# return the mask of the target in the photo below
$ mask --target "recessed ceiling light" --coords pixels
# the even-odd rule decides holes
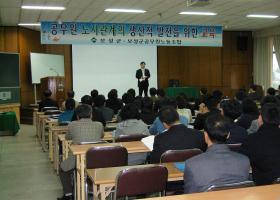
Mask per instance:
[[[41,26],[41,24],[39,23],[19,23],[18,26]]]
[[[65,10],[65,7],[59,6],[29,6],[25,5],[25,6],[20,7],[23,9],[41,10]]]
[[[217,13],[209,12],[193,12],[189,11],[191,12],[187,11],[185,12],[181,12],[178,14],[185,15],[205,15],[212,16],[217,15]]]
[[[258,18],[270,18],[275,19],[273,18],[278,18],[278,16],[276,15],[269,15],[255,14],[250,14],[245,17]]]
[[[104,10],[107,12],[115,12],[130,13],[143,13],[147,12],[144,10],[130,9],[121,9],[109,8]]]

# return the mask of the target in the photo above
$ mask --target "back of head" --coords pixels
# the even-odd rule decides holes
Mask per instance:
[[[206,87],[205,89],[204,87],[200,89],[201,96],[202,95],[206,95],[208,91]]]
[[[138,110],[141,110],[142,106],[142,97],[141,96],[137,96],[134,101],[133,103],[137,106]]]
[[[221,101],[222,97],[223,97],[223,93],[219,90],[215,90],[212,92],[212,96],[216,99],[217,99],[218,102]]]
[[[157,89],[155,88],[150,88],[149,92],[150,94],[150,96],[155,96],[157,93]]]
[[[92,106],[93,102],[92,97],[88,95],[84,95],[81,99],[81,103],[84,104],[86,104]]]
[[[279,106],[280,106],[280,102],[278,98],[274,96],[270,95],[265,96],[262,100],[261,103],[262,108],[266,103],[274,103]]]
[[[220,106],[224,114],[224,116],[225,116],[231,119],[232,120],[234,120],[238,118],[241,114],[241,107],[240,103],[235,100],[223,100],[220,104]]]
[[[124,121],[130,119],[138,119],[140,118],[140,114],[138,109],[136,105],[132,103],[126,105],[121,109],[120,114],[120,116],[123,122]]]
[[[157,95],[160,97],[165,97],[165,95],[166,95],[164,90],[162,89],[158,89],[157,91]]]
[[[47,89],[48,90],[45,90],[43,94],[44,94],[45,98],[47,98],[51,97],[52,93],[51,90]]]
[[[134,101],[134,100],[133,96],[129,93],[125,93],[124,95],[123,93],[122,100],[124,104],[127,104],[135,102]]]
[[[94,102],[96,107],[100,107],[104,106],[105,102],[105,96],[103,95],[97,95],[99,96],[95,97]]]
[[[218,115],[211,115],[208,117],[207,118],[205,124],[205,130],[207,133],[210,139],[213,143],[221,144],[225,143],[228,137],[230,130],[229,126],[229,122],[226,118],[221,115],[217,114]]]
[[[166,123],[167,125],[171,125],[177,122],[178,120],[179,122],[179,115],[175,108],[171,106],[167,106],[161,109],[160,110],[158,116],[159,114],[159,118],[162,123]]]
[[[217,108],[218,102],[219,101],[215,98],[211,96],[210,96],[204,99],[205,106],[209,109],[207,110],[212,110],[216,108]]]
[[[240,89],[236,92],[235,96],[236,100],[241,101],[243,101],[246,97],[247,99],[247,95],[245,90],[241,89]]]
[[[274,103],[267,103],[262,107],[261,112],[262,119],[264,124],[274,125],[279,126],[280,122],[280,110],[278,105]]]
[[[184,97],[180,96],[177,96],[176,99],[177,105],[179,109],[183,109],[186,108],[187,103]]]
[[[75,92],[71,90],[72,91],[68,91],[67,94],[68,98],[74,98],[75,94]]]
[[[75,112],[76,110],[76,115],[77,115],[79,119],[86,118],[91,118],[92,111],[92,107],[90,105],[86,104],[81,104],[83,105],[79,105],[76,109]]]
[[[118,93],[116,89],[113,89],[109,91],[108,95],[108,99],[117,99],[118,97]]]
[[[130,94],[131,94],[134,99],[136,95],[136,94],[135,90],[132,88],[131,88],[126,92]]]
[[[254,101],[248,98],[247,98],[243,100],[242,103],[242,112],[245,114],[254,114],[258,115],[259,113],[257,105]]]
[[[94,89],[91,91],[91,96],[93,99],[98,96],[99,93],[98,90]]]
[[[274,96],[276,94],[276,90],[273,88],[271,87],[267,89],[267,95],[271,95]]]
[[[151,98],[147,97],[144,97],[142,100],[142,108],[148,110],[152,110],[153,106],[153,102]]]
[[[75,100],[71,98],[68,98],[65,103],[65,106],[66,110],[74,110],[75,108]]]

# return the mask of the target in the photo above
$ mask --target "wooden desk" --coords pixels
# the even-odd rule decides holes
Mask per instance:
[[[132,166],[112,167],[108,168],[90,169],[86,169],[86,173],[88,177],[92,180],[93,184],[93,190],[95,193],[95,198],[98,199],[99,194],[101,200],[105,200],[108,195],[112,192],[112,189],[115,185],[115,181],[117,176],[119,172],[125,169],[131,168],[135,168],[151,166],[156,166],[154,165],[135,165],[137,166]],[[174,181],[183,180],[183,172],[182,172],[175,167],[173,163],[166,163],[161,165],[165,166],[168,170],[168,181]]]
[[[151,198],[147,198],[144,200],[279,200],[280,198],[280,184],[275,184],[275,185],[252,187],[239,189],[223,190],[224,191],[208,192],[198,193],[182,195],[172,196],[163,197]]]
[[[44,112],[35,112],[35,123],[36,131],[36,135],[39,141],[40,141],[40,137],[41,139],[40,134],[40,126],[39,119],[40,121],[39,116],[44,115]]]
[[[85,187],[84,182],[85,178],[84,174],[85,170],[85,155],[86,151],[92,147],[105,146],[122,146],[126,148],[129,154],[130,153],[139,153],[150,152],[150,149],[140,141],[135,141],[137,142],[126,142],[116,143],[96,144],[75,145],[70,145],[70,149],[72,152],[76,157],[76,167],[77,171],[76,175],[77,187],[77,200],[85,200]]]

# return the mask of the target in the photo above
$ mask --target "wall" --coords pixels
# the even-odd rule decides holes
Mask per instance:
[[[159,87],[164,88],[168,87],[168,80],[173,79],[179,79],[182,86],[189,86],[206,87],[211,91],[215,89],[220,89],[227,95],[232,96],[237,89],[241,87],[248,87],[252,80],[252,32],[224,32],[223,41],[223,47],[158,47],[158,79]],[[247,51],[241,51],[237,50],[237,36],[248,36],[248,47]]]
[[[40,32],[38,31],[28,29],[19,27],[0,27],[0,51],[5,52],[15,52],[20,53],[20,75],[21,97],[21,105],[24,106],[34,103],[34,88],[31,83],[30,52],[46,53],[55,54],[60,54],[64,55],[65,59],[65,76],[66,78],[65,83],[66,91],[72,89],[72,64],[71,45],[41,45],[40,40]],[[40,93],[40,86],[37,87],[37,92]],[[38,93],[38,98],[40,95]]]

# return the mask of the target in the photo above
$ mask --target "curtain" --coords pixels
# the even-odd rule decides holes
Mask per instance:
[[[273,39],[273,43],[275,51],[276,57],[280,68],[280,35],[276,35],[278,36],[274,36]]]
[[[272,38],[268,37],[256,37],[258,38],[254,38],[254,46],[253,65],[254,65],[253,70],[254,83],[258,85],[261,85],[264,89],[265,90],[271,86],[272,68]]]

